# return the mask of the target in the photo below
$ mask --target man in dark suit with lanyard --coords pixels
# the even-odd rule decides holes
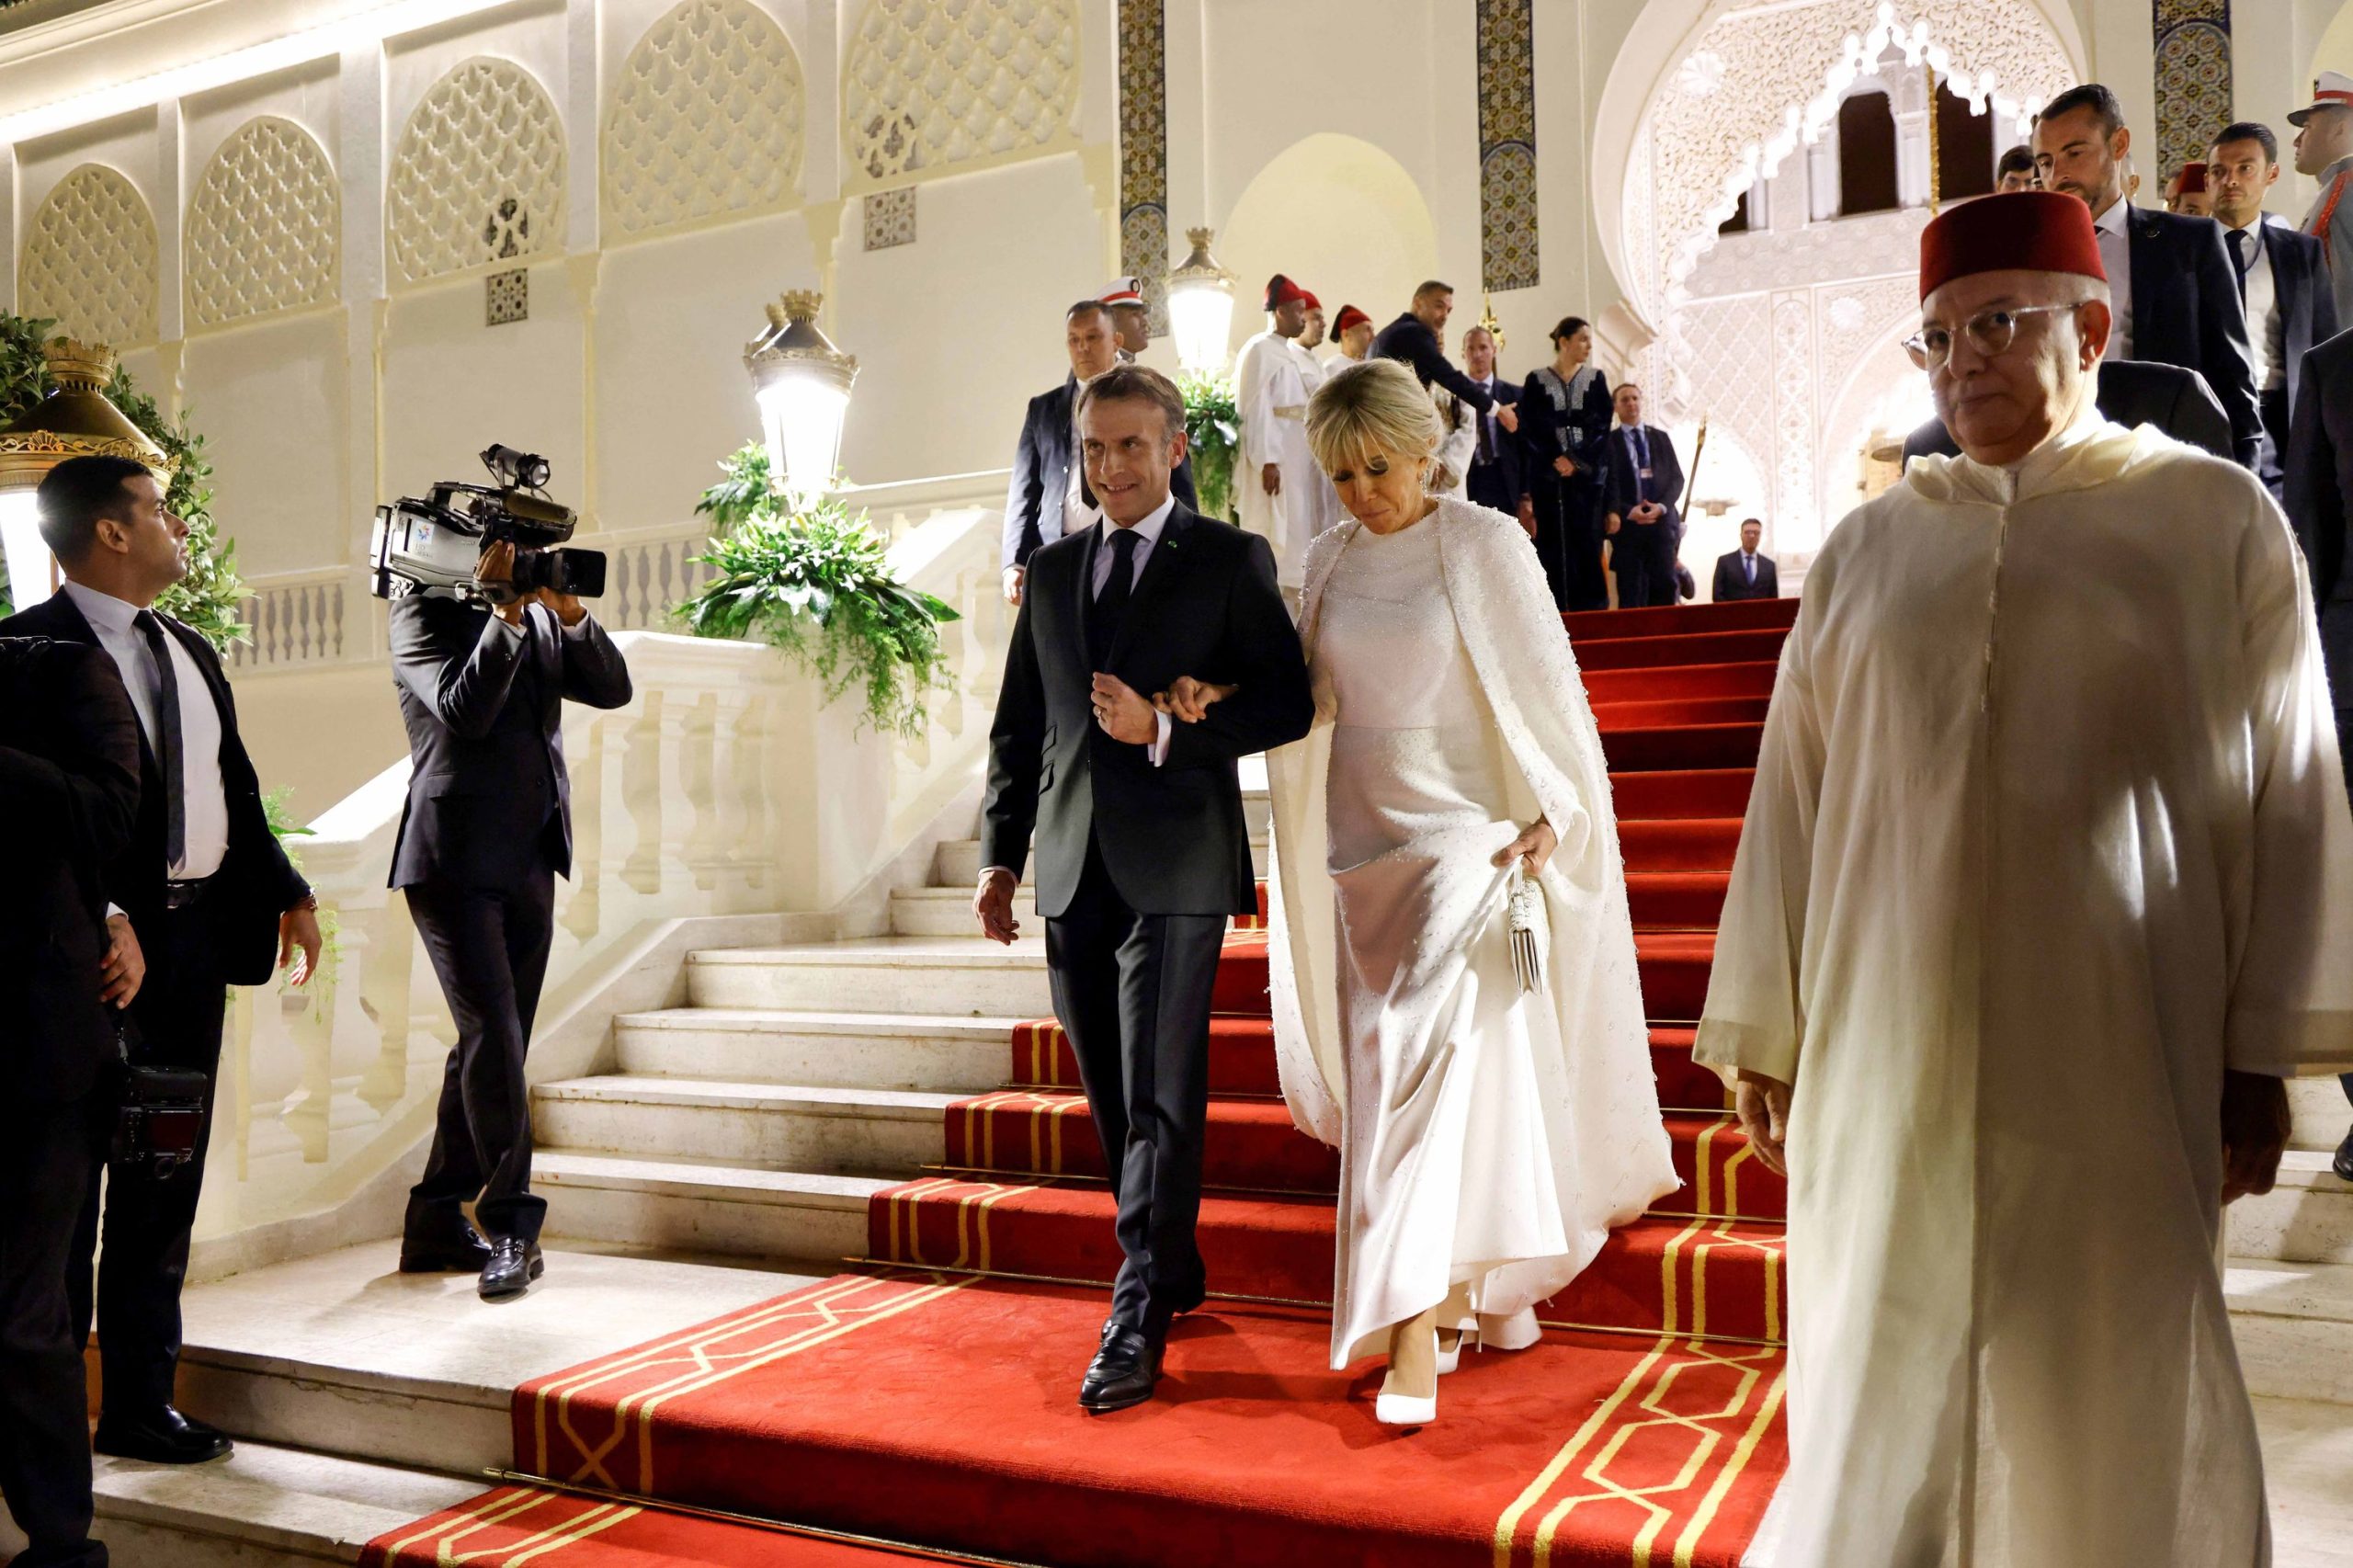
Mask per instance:
[[[1466,474],[1465,495],[1472,502],[1523,519],[1523,528],[1532,524],[1532,512],[1526,505],[1526,484],[1522,470],[1524,452],[1517,433],[1505,431],[1494,411],[1473,415],[1479,420],[1478,437]],[[1491,395],[1499,408],[1516,408],[1521,389],[1495,373],[1496,346],[1492,332],[1476,324],[1464,332],[1462,342],[1465,368],[1470,380]]]
[[[1641,388],[1630,381],[1619,384],[1613,399],[1619,425],[1611,433],[1604,484],[1604,508],[1620,608],[1668,606],[1677,603],[1676,568],[1684,525],[1679,511],[1685,480],[1669,433],[1643,423]]]
[[[2052,98],[2036,125],[2034,145],[2045,188],[2077,197],[2089,207],[2113,297],[2114,327],[2108,357],[2176,365],[2200,374],[2230,419],[2234,460],[2256,470],[2263,430],[2256,394],[2245,307],[2219,225],[2211,219],[2154,211],[2132,205],[2124,195],[2122,164],[2131,142],[2114,93],[2099,84],[2085,84]]]
[[[139,724],[115,665],[102,650],[70,642],[0,637],[0,811],[13,826],[7,898],[0,901],[0,1496],[29,1545],[15,1562],[41,1568],[105,1568],[108,1550],[89,1538],[94,1508],[83,1348],[88,1329],[71,1303],[82,1214],[94,1201],[116,1107],[117,1010],[104,997],[110,937],[106,918],[107,869],[130,847],[137,821],[142,766]]]
[[[1086,488],[1074,438],[1074,414],[1078,393],[1090,380],[1119,364],[1120,346],[1112,310],[1100,301],[1080,301],[1065,312],[1065,336],[1072,371],[1063,383],[1029,400],[1017,444],[1005,511],[1000,562],[1004,597],[1018,606],[1028,561],[1039,547],[1073,531],[1081,531],[1094,520],[1095,497]],[[1188,507],[1198,505],[1188,457],[1176,473],[1172,487]]]
[[[66,577],[59,592],[0,623],[0,635],[37,635],[103,648],[119,668],[142,734],[142,807],[131,846],[108,869],[114,943],[109,988],[135,980],[127,1040],[135,1064],[217,1074],[228,987],[263,984],[299,946],[294,983],[307,982],[322,948],[314,898],[272,835],[219,657],[197,632],[152,607],[188,570],[185,525],[165,508],[162,485],[141,462],[97,455],[62,461],[40,486],[40,530]],[[229,1452],[229,1438],[172,1405],[182,1325],[179,1306],[210,1132],[210,1097],[191,1166],[161,1179],[143,1165],[110,1164],[99,1246],[97,1209],[86,1209],[76,1247],[75,1318],[86,1326],[92,1307],[87,1259],[98,1250],[96,1309],[104,1388],[97,1451],[162,1463],[198,1463]]]
[[[1080,1385],[1081,1406],[1100,1414],[1150,1399],[1172,1316],[1200,1305],[1208,1284],[1195,1240],[1207,1107],[1208,1028],[1219,953],[1229,918],[1257,907],[1236,759],[1303,736],[1314,715],[1301,645],[1279,591],[1272,548],[1264,538],[1199,516],[1172,494],[1169,479],[1186,446],[1182,398],[1165,376],[1130,365],[1097,377],[1080,403],[1085,459],[1103,520],[1040,549],[1010,645],[992,734],[975,915],[985,937],[1009,944],[1017,935],[1012,902],[1035,835],[1037,906],[1046,924],[1046,958],[1057,1013],[1075,1052],[1118,1207],[1116,1232],[1124,1256],[1097,1352]],[[1234,687],[1199,722],[1176,724],[1149,699],[1186,676]]]
[[[2244,121],[2222,130],[2209,151],[2208,174],[2215,220],[2222,224],[2245,310],[2263,434],[2256,472],[2277,500],[2282,497],[2284,453],[2304,356],[2313,346],[2336,335],[2339,323],[2321,242],[2265,213],[2262,203],[2280,176],[2277,139],[2268,126]]]
[[[633,695],[623,658],[578,598],[543,589],[517,596],[511,586],[515,550],[503,540],[484,550],[476,577],[494,597],[488,606],[423,592],[392,603],[390,652],[412,759],[406,805],[395,842],[390,886],[405,892],[409,910],[449,1006],[457,1036],[446,1065],[431,1153],[406,1207],[400,1268],[404,1272],[480,1271],[478,1292],[487,1301],[520,1295],[544,1271],[539,1239],[546,1202],[529,1190],[532,1141],[524,1062],[552,937],[553,878],[571,875],[573,837],[560,722],[564,700],[615,710]],[[460,1206],[471,1200],[481,1233],[467,1223]]]

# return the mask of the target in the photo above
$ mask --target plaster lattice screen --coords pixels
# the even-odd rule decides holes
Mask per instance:
[[[158,337],[159,245],[156,225],[146,202],[126,175],[93,162],[74,167],[54,187],[32,218],[21,261],[17,307],[26,317],[53,319],[66,335],[122,348],[153,343]]]
[[[563,244],[566,157],[563,126],[554,104],[534,76],[514,62],[484,56],[463,62],[428,89],[402,131],[392,163],[387,206],[390,248],[395,278],[405,285],[561,253]]]
[[[186,308],[190,327],[211,326],[280,311],[332,301],[336,298],[340,229],[340,186],[324,150],[304,128],[285,118],[267,116],[246,122],[223,143],[202,173],[189,203],[186,237]]]
[[[646,235],[724,217],[782,210],[796,202],[802,162],[806,94],[801,62],[784,31],[771,17],[744,0],[688,0],[659,19],[631,51],[620,74],[603,137],[603,200],[607,222],[618,234]]]
[[[847,169],[845,194],[902,186],[970,165],[995,164],[1077,146],[1079,23],[1075,0],[870,0],[848,48],[842,91]]]

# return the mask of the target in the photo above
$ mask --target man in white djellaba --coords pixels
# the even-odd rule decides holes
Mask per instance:
[[[1820,552],[1781,660],[1696,1050],[1735,1084],[1744,1129],[1766,1165],[1788,1167],[1791,1453],[1776,1568],[2259,1568],[2269,1557],[2260,1454],[2215,1262],[2222,1205],[2269,1187],[2288,1130],[2283,1077],[2353,1065],[2353,842],[2311,597],[2290,526],[2253,474],[2162,436],[2104,422],[2092,397],[2112,314],[2094,228],[2072,197],[2025,191],[1956,205],[1923,232],[1921,331],[1907,342],[1965,456],[1914,461],[1902,483],[1847,516]]]
[[[1324,362],[1312,351],[1324,342],[1326,324],[1324,311],[1313,291],[1302,290],[1305,307],[1304,326],[1300,335],[1290,340],[1290,348],[1300,369],[1302,387],[1309,403],[1330,373]],[[1310,540],[1341,521],[1345,514],[1337,492],[1319,467],[1306,483],[1305,494],[1313,511],[1304,527],[1304,538]]]
[[[1241,439],[1233,483],[1240,526],[1268,540],[1277,556],[1279,585],[1297,594],[1308,542],[1313,538],[1321,513],[1314,487],[1328,484],[1314,463],[1306,440],[1304,420],[1309,392],[1291,342],[1303,333],[1309,295],[1290,278],[1279,273],[1268,280],[1262,301],[1268,325],[1244,344],[1235,365],[1235,393]]]

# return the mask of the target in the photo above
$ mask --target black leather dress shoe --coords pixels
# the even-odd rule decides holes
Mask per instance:
[[[119,1417],[110,1413],[102,1415],[97,1428],[93,1447],[97,1453],[166,1464],[198,1464],[219,1459],[232,1452],[233,1443],[227,1436],[208,1424],[187,1417],[169,1405],[131,1418]]]
[[[1081,1406],[1097,1414],[1125,1409],[1151,1399],[1162,1368],[1163,1342],[1137,1328],[1113,1323],[1105,1325],[1100,1347],[1087,1369],[1079,1397]]]
[[[2339,1145],[2333,1158],[2332,1166],[2334,1173],[2339,1179],[2353,1183],[2353,1132],[2349,1132]]]
[[[471,1223],[461,1220],[456,1232],[431,1235],[404,1235],[398,1270],[404,1274],[481,1271],[492,1258],[492,1247]]]
[[[544,1260],[539,1244],[514,1237],[501,1237],[492,1244],[489,1256],[482,1269],[478,1294],[483,1301],[496,1301],[519,1296],[544,1273]]]

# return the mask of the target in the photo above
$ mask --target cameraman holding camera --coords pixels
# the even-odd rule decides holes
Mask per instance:
[[[560,736],[564,699],[613,710],[631,700],[631,686],[622,656],[576,597],[548,587],[518,590],[515,544],[500,537],[484,546],[464,596],[437,587],[394,598],[390,610],[392,666],[411,747],[412,773],[389,885],[404,891],[458,1030],[446,1071],[431,1156],[407,1206],[400,1266],[403,1272],[480,1271],[479,1295],[487,1301],[520,1295],[544,1270],[538,1238],[546,1203],[529,1190],[532,1145],[524,1060],[551,940],[554,875],[570,876],[572,846],[568,781]],[[472,1199],[479,1232],[460,1210]]]
[[[97,1247],[97,1308],[104,1404],[95,1440],[98,1452],[165,1463],[201,1463],[230,1452],[228,1437],[173,1405],[181,1336],[180,1301],[203,1171],[229,986],[265,984],[298,945],[297,985],[315,969],[322,943],[313,898],[272,835],[220,658],[199,633],[152,606],[187,574],[186,526],[165,507],[163,487],[143,463],[116,456],[83,456],[57,463],[38,487],[40,532],[66,577],[60,592],[0,623],[0,635],[40,636],[97,648],[111,658],[138,719],[141,807],[130,843],[107,869],[110,946],[104,959],[104,1000],[123,1011],[119,1075],[124,1119],[108,1161],[101,1247],[96,1201],[84,1206],[70,1280],[75,1327],[85,1338],[91,1310],[90,1253]]]

